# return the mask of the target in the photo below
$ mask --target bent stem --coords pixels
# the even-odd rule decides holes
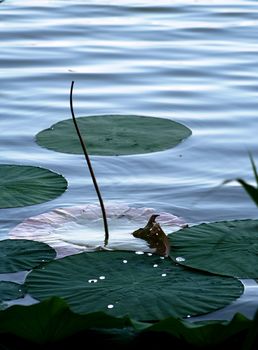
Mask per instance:
[[[76,131],[80,141],[81,145],[90,173],[99,201],[102,213],[102,216],[104,225],[105,237],[104,242],[104,246],[108,245],[109,235],[108,226],[106,213],[103,200],[100,192],[94,172],[91,163],[86,147],[85,142],[84,142],[79,129],[75,116],[73,108],[73,102],[72,95],[73,91],[74,81],[72,81],[70,93],[70,108],[72,116]]]

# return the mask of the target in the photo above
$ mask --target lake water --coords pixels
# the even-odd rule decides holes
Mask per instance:
[[[0,209],[1,238],[7,238],[9,230],[26,218],[57,208],[98,202],[82,155],[63,154],[40,148],[35,142],[35,135],[40,131],[61,120],[70,118],[69,95],[71,81],[75,80],[74,105],[77,116],[104,114],[131,114],[170,118],[187,126],[193,131],[192,136],[173,149],[149,154],[118,157],[91,156],[92,162],[104,200],[139,207],[148,207],[183,217],[188,224],[235,219],[257,218],[257,209],[243,190],[236,182],[220,186],[225,179],[240,177],[253,183],[253,175],[247,151],[251,151],[258,162],[258,147],[257,137],[258,123],[258,1],[203,0],[155,1],[139,0],[96,0],[88,1],[40,0],[7,0],[0,3],[0,81],[1,85],[0,124],[0,163],[32,165],[48,168],[65,176],[69,184],[68,190],[55,200],[43,204],[21,208]],[[247,311],[253,312],[253,299],[257,298],[250,281],[251,290],[242,303]]]

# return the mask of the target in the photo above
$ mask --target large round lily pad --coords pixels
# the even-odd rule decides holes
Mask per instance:
[[[65,299],[73,311],[82,314],[99,311],[103,311],[115,316],[127,316],[140,320],[156,320],[171,316],[185,317],[189,315],[203,314],[223,307],[229,304],[243,293],[243,285],[237,279],[192,271],[175,264],[168,258],[161,258],[156,255],[119,251],[121,252],[106,252],[82,253],[56,260],[34,270],[29,273],[25,282],[28,292],[36,299],[43,300],[55,295]]]
[[[20,298],[24,296],[24,286],[20,284],[12,282],[6,281],[0,281],[0,302],[16,299]]]
[[[6,239],[1,241],[0,242],[0,273],[5,273],[29,270],[33,268],[38,265],[51,260],[56,257],[56,253],[54,249],[50,247],[46,244],[42,242],[38,242],[30,240],[22,239]]]
[[[171,242],[170,256],[176,261],[182,265],[198,269],[212,273],[230,276],[234,276],[240,278],[258,278],[258,220],[237,220],[235,221],[224,221],[198,225],[183,229],[169,235]]]
[[[67,182],[62,175],[60,175],[47,169],[31,166],[1,164],[0,167],[0,208],[22,207],[23,206],[38,204],[44,202],[54,199],[63,193],[67,187]]]
[[[185,126],[169,119],[130,115],[97,115],[77,118],[78,125],[87,147],[88,152],[93,155],[102,155],[107,156],[136,154],[160,151],[174,147],[183,140],[191,135],[191,130]],[[53,125],[49,128],[38,133],[36,136],[37,143],[43,147],[65,153],[82,154],[82,149],[71,118],[57,123]]]

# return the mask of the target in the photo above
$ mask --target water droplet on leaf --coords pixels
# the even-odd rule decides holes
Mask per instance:
[[[97,281],[97,279],[89,279],[88,282],[91,283],[96,283]]]
[[[184,262],[185,260],[185,258],[181,257],[176,257],[176,261],[179,262]]]

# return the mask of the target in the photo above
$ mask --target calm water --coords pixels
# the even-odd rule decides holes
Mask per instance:
[[[47,1],[7,0],[0,4],[0,81],[1,85],[0,124],[0,163],[23,164],[45,167],[64,175],[69,183],[69,188],[62,196],[48,203],[23,208],[5,209],[0,210],[1,237],[6,238],[10,229],[26,218],[58,207],[98,202],[82,156],[57,153],[39,147],[35,142],[36,133],[63,119],[70,118],[69,103],[70,81],[75,80],[74,103],[77,116],[115,113],[122,114],[136,114],[172,119],[192,128],[193,136],[171,150],[149,154],[118,157],[92,157],[93,165],[105,200],[164,210],[183,217],[189,224],[230,219],[257,218],[257,209],[237,182],[224,186],[219,186],[224,179],[241,177],[251,182],[253,178],[247,151],[251,151],[258,163],[258,145],[257,141],[258,119],[258,1],[202,0],[161,1],[138,0]],[[254,292],[251,286],[251,297],[244,300],[248,306]]]

